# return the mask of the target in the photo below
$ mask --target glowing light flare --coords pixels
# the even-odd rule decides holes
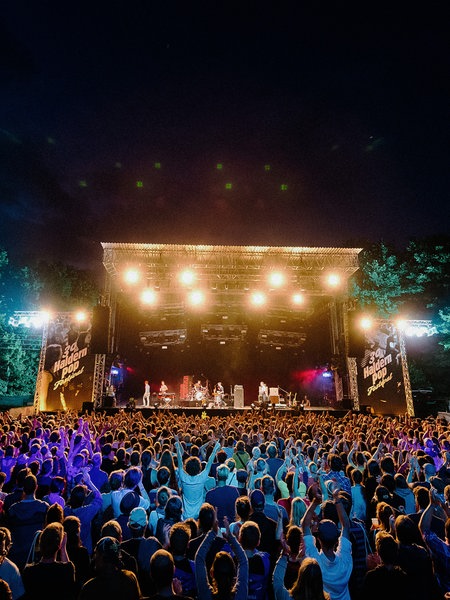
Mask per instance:
[[[188,297],[190,305],[193,306],[201,306],[205,301],[205,297],[202,291],[198,290],[194,290],[196,291],[191,292]]]
[[[279,288],[280,287],[284,284],[285,280],[284,274],[280,272],[276,271],[272,271],[274,272],[271,272],[268,278],[269,282],[269,284],[273,287]]]
[[[156,304],[157,300],[157,295],[155,291],[151,289],[146,289],[142,291],[141,295],[141,299],[142,303],[148,305],[152,305]]]
[[[360,327],[365,331],[367,331],[371,329],[373,325],[373,320],[369,317],[365,316],[360,319]]]
[[[180,274],[179,278],[181,283],[185,285],[192,285],[195,280],[195,276],[194,272],[188,269],[184,270]]]
[[[256,307],[258,307],[262,306],[266,304],[266,295],[261,292],[257,291],[253,293],[252,294],[250,300],[252,305]]]
[[[86,321],[87,319],[87,314],[85,311],[81,310],[79,311],[77,311],[75,315],[75,319],[78,323],[82,323]]]
[[[140,278],[140,274],[138,270],[134,268],[127,269],[124,274],[124,278],[125,282],[132,285],[137,283],[138,282]]]
[[[336,288],[341,285],[341,278],[338,274],[334,273],[331,273],[327,275],[326,280],[328,286],[334,288]]]
[[[292,295],[292,303],[295,305],[299,306],[303,304],[304,304],[305,299],[303,294],[298,292]]]

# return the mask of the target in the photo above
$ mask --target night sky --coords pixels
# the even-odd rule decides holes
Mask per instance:
[[[321,246],[355,245],[382,240],[402,245],[410,238],[448,232],[450,176],[450,40],[445,3],[427,3],[403,12],[380,3],[270,2],[154,2],[150,1],[57,3],[14,0],[3,4],[0,23],[0,242],[12,256],[66,261],[81,266],[95,266],[101,259],[100,241]]]

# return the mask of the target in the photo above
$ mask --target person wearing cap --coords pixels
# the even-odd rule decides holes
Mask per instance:
[[[145,510],[141,507],[136,507],[130,512],[128,520],[128,528],[131,534],[131,539],[121,542],[121,549],[134,557],[138,565],[138,579],[143,595],[149,595],[153,590],[150,579],[150,560],[154,553],[162,547],[158,540],[153,536],[145,537],[148,523],[147,514]]]
[[[318,485],[313,485],[311,492],[312,500],[302,521],[306,556],[317,560],[322,570],[324,590],[329,593],[331,600],[350,600],[348,584],[353,569],[352,554],[352,545],[350,540],[349,519],[339,495],[340,489],[336,486],[333,491],[333,499],[338,515],[341,528],[340,533],[337,526],[333,521],[326,519],[319,521],[317,536],[319,541],[320,551],[316,547],[315,540],[311,530],[312,517],[322,500],[321,492]]]
[[[259,527],[261,538],[260,536],[259,551],[268,552],[273,560],[275,560],[279,544],[277,538],[277,530],[278,526],[277,522],[266,515],[264,511],[265,507],[265,496],[261,490],[253,490],[250,495],[250,500],[252,511],[249,520],[256,523]]]
[[[121,552],[119,540],[109,536],[101,538],[96,545],[94,553],[94,562],[96,575],[85,583],[82,588],[79,595],[78,600],[122,600],[126,598],[128,600],[140,600],[141,596],[141,592],[136,575],[132,572],[121,568]]]
[[[142,480],[142,470],[136,466],[132,466],[125,472],[123,487],[120,489],[111,493],[111,502],[114,518],[117,518],[120,514],[120,504],[123,497],[128,493],[132,491],[139,495],[139,505],[146,510],[148,510],[150,506],[150,500],[148,494],[143,485]]]

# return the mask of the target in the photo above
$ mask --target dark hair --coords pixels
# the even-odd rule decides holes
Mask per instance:
[[[297,579],[290,591],[290,594],[293,600],[326,600],[330,597],[324,593],[322,572],[319,564],[314,558],[305,558],[302,562],[299,570]]]
[[[398,550],[398,546],[395,540],[392,535],[385,531],[379,531],[377,535],[375,544],[377,553],[378,553],[383,563],[390,565],[395,563],[397,559]]]
[[[211,504],[207,503],[203,503],[200,509],[199,513],[198,522],[199,520],[199,525],[203,533],[205,533],[211,530],[214,523],[215,517],[215,509]]]
[[[184,523],[180,522],[181,523],[175,523],[171,528],[169,536],[170,548],[173,555],[180,556],[184,556],[191,536],[191,532],[189,526]]]
[[[191,456],[186,460],[184,468],[185,468],[186,473],[192,476],[198,475],[201,471],[201,463],[198,457],[194,456]]]
[[[82,546],[80,536],[81,523],[79,518],[73,515],[65,517],[63,524],[63,528],[67,535],[67,547],[78,547]]]
[[[252,521],[248,521],[243,523],[240,529],[239,534],[239,539],[242,546],[245,550],[253,550],[259,545],[261,536],[260,530],[258,525]]]
[[[41,553],[43,558],[52,558],[56,553],[60,547],[63,538],[64,530],[62,524],[54,522],[45,527],[39,537],[39,542]]]
[[[340,471],[343,469],[343,465],[342,460],[340,456],[336,454],[330,454],[328,457],[328,463],[330,466],[331,471]]]
[[[251,508],[250,499],[246,496],[241,496],[236,499],[235,504],[235,508],[236,514],[241,520],[245,522],[250,517]]]
[[[286,535],[286,541],[293,555],[297,555],[300,549],[301,542],[303,537],[301,527],[294,525],[290,525],[287,530]]]
[[[174,572],[174,563],[172,555],[168,552],[166,550],[160,549],[153,554],[150,560],[150,571],[151,577],[154,582],[157,589],[162,589],[163,587],[170,586],[173,580]]]
[[[236,573],[236,570],[234,562],[230,554],[224,551],[219,551],[215,557],[211,569],[211,574],[213,593],[216,598],[230,598]]]
[[[182,502],[180,496],[171,496],[168,500],[165,506],[164,510],[165,518],[177,521],[180,521],[182,513]]]
[[[25,495],[35,494],[37,487],[37,480],[34,474],[28,474],[25,478],[23,484],[23,491]]]
[[[56,522],[62,524],[64,519],[64,513],[63,509],[59,503],[53,503],[48,509],[45,518],[45,525]]]

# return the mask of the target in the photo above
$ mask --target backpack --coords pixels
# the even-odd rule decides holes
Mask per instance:
[[[270,565],[270,558],[267,552],[258,551],[249,561],[249,571],[248,594],[248,600],[267,600],[267,594],[269,581]],[[262,560],[264,572],[262,573],[258,573],[252,572],[252,563],[257,556]]]

